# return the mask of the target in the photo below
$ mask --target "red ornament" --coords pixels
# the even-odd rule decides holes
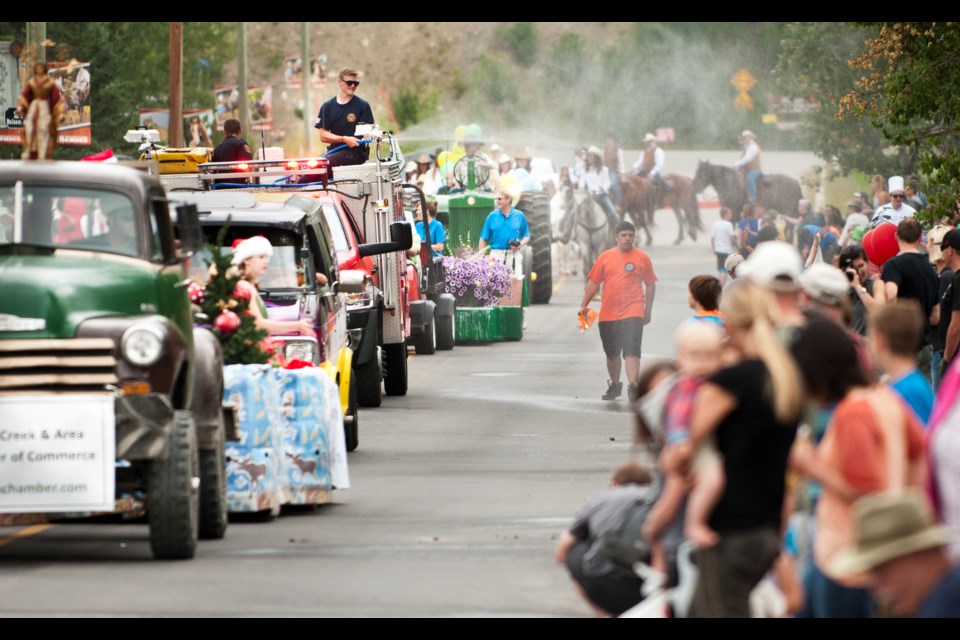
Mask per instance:
[[[190,301],[194,304],[201,305],[205,300],[205,286],[193,281],[188,287],[188,293]]]
[[[235,287],[232,297],[238,300],[242,300],[248,302],[250,302],[252,298],[251,292],[247,288],[241,287]]]
[[[861,243],[870,262],[881,267],[886,261],[899,253],[899,246],[896,238],[897,226],[891,222],[885,222],[865,233]]]
[[[217,330],[224,334],[231,334],[239,329],[241,322],[240,317],[232,311],[228,310],[224,310],[214,321],[214,325]]]

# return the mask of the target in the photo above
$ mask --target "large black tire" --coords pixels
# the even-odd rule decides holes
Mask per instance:
[[[523,194],[516,207],[525,214],[531,234],[530,244],[533,255],[531,269],[536,275],[536,279],[529,283],[528,293],[530,304],[548,304],[552,296],[552,255],[551,251],[552,237],[550,221],[551,211],[549,195],[544,191],[536,191]]]
[[[435,316],[436,332],[436,350],[452,350],[455,345],[455,315]]]
[[[431,355],[435,353],[437,346],[437,341],[435,320],[432,315],[421,333],[414,336],[414,344],[416,355]]]
[[[226,472],[225,435],[222,426],[223,422],[222,416],[220,420],[221,427],[217,446],[211,450],[200,450],[199,455],[200,476],[199,523],[199,539],[222,539],[225,535],[228,523]]]
[[[344,431],[346,447],[347,452],[356,450],[359,444],[359,416],[357,394],[357,382],[355,372],[351,372],[349,388],[348,410],[344,422]]]
[[[382,378],[381,357],[379,352],[366,363],[354,367],[352,377],[356,379],[358,404],[362,407],[379,407],[382,403]]]
[[[404,341],[399,343],[385,344],[382,348],[384,364],[384,386],[386,394],[390,396],[401,396],[406,395],[408,386],[407,355],[407,347]]]
[[[156,559],[188,559],[194,556],[199,534],[199,455],[193,413],[180,410],[175,413],[168,458],[151,461],[149,470],[147,496],[147,511],[151,550]]]

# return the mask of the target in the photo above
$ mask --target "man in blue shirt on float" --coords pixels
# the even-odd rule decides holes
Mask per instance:
[[[436,219],[438,207],[436,200],[427,196],[426,203],[430,239],[431,257],[435,259],[442,257],[443,250],[445,245],[445,231],[442,223]],[[418,202],[416,213],[418,220],[415,226],[416,232],[421,239],[426,239],[421,205]]]
[[[498,189],[495,193],[497,208],[488,214],[480,234],[478,249],[482,254],[489,244],[491,259],[500,260],[513,270],[515,278],[520,279],[524,278],[522,259],[522,248],[530,242],[530,234],[527,220],[523,212],[513,208],[513,196],[504,189]]]

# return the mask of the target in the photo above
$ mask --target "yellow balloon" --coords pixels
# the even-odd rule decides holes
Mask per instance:
[[[499,186],[513,197],[513,204],[516,204],[519,198],[522,189],[518,179],[515,175],[509,174],[500,178]]]
[[[454,136],[454,140],[457,142],[463,142],[466,130],[466,125],[460,125],[455,129]]]
[[[449,158],[449,153],[446,151],[442,151],[437,157],[437,161],[438,167],[442,167],[448,162]]]
[[[454,164],[464,156],[465,152],[462,146],[456,145],[448,152],[447,158],[447,162]]]

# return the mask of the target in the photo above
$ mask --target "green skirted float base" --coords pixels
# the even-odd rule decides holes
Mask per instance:
[[[522,339],[523,311],[522,306],[492,306],[494,307],[457,308],[455,314],[455,335],[457,344],[464,344],[505,340],[518,340]]]

